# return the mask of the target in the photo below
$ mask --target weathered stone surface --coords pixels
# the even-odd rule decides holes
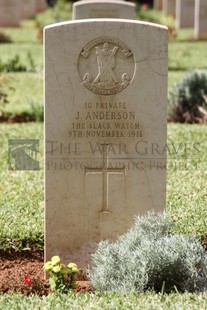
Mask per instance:
[[[154,9],[158,10],[162,10],[162,4],[163,0],[154,0],[153,3],[153,5]]]
[[[207,1],[205,0],[195,0],[195,29],[194,27],[195,38],[197,39],[201,38],[202,39],[206,39],[207,37]]]
[[[47,5],[46,0],[35,0],[36,2],[36,11],[39,12],[44,11],[47,7]]]
[[[46,211],[45,215],[46,227],[45,231],[46,239],[46,261],[54,255],[59,255],[66,261],[75,261],[81,268],[90,263],[90,253],[94,252],[97,242],[103,239],[113,240],[130,228],[134,221],[134,215],[143,214],[150,210],[162,210],[165,206],[166,184],[166,157],[165,153],[166,141],[167,74],[167,49],[168,33],[166,27],[143,22],[126,20],[92,19],[51,25],[45,28],[45,177]]]
[[[163,0],[162,3],[162,9],[164,14],[166,15],[170,15],[175,16],[176,6],[176,0]]]
[[[194,23],[195,5],[195,0],[177,0],[176,3],[176,27],[177,29],[186,28],[192,28],[194,27]]]
[[[17,0],[0,0],[0,27],[14,27],[19,26],[21,14],[22,6],[21,1]]]
[[[136,6],[134,3],[122,1],[123,0],[84,0],[76,2],[73,5],[73,19],[80,19],[101,18],[117,18],[134,19],[135,17],[135,10]]]
[[[34,15],[36,14],[36,0],[20,0],[22,1],[21,18],[21,19],[25,19],[29,18]]]

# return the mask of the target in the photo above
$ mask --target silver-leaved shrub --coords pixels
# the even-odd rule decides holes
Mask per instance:
[[[169,92],[169,119],[175,122],[180,122],[195,123],[206,122],[206,107],[207,87],[207,70],[197,70],[195,69],[187,71],[182,80],[174,85],[173,89]]]
[[[119,237],[115,244],[108,241],[101,241],[98,245],[97,251],[92,256],[93,266],[89,272],[89,277],[94,288],[101,291],[120,291],[125,293],[135,289],[140,292],[153,289],[158,292],[164,289],[166,293],[174,290],[195,292],[193,291],[204,291],[207,287],[207,253],[197,238],[183,235],[170,235],[169,232],[173,225],[166,213],[156,213],[152,212],[142,217],[136,217],[134,226],[125,234]]]

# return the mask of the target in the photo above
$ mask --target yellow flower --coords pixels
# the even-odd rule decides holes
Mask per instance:
[[[61,271],[61,267],[59,266],[54,266],[52,270],[53,272],[58,273]]]
[[[68,266],[70,268],[77,268],[77,265],[74,263],[69,263]]]
[[[53,266],[59,264],[60,262],[60,257],[58,256],[53,256],[51,259],[51,263]]]
[[[65,275],[67,274],[67,268],[66,270],[67,266],[66,268],[65,264],[60,264],[61,272],[64,276]]]
[[[73,267],[72,270],[73,273],[78,273],[79,271],[80,270],[76,267]]]
[[[67,267],[67,274],[71,274],[72,273],[71,269]]]
[[[47,271],[52,270],[53,266],[51,263],[51,261],[49,261],[44,264],[44,269]]]
[[[61,269],[61,273],[64,275],[71,274],[72,273],[71,269],[65,266],[66,267]]]

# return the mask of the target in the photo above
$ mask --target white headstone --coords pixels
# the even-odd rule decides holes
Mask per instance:
[[[175,16],[176,6],[176,0],[161,0],[163,1],[162,6],[163,13],[166,15],[170,15]]]
[[[36,2],[36,11],[39,12],[44,11],[47,7],[46,0],[35,0]]]
[[[134,3],[122,1],[120,0],[84,0],[76,2],[73,5],[73,19],[79,19],[100,18],[117,18],[134,19],[135,17],[135,10],[136,6]]]
[[[207,1],[205,0],[195,0],[195,29],[195,38],[197,39],[201,38],[202,39],[206,39],[207,37]]]
[[[57,254],[65,261],[73,261],[83,268],[90,262],[90,253],[94,252],[98,241],[104,239],[115,240],[117,236],[126,232],[134,223],[134,215],[143,214],[150,210],[161,211],[165,207],[166,185],[166,158],[165,154],[166,142],[167,75],[167,50],[168,32],[165,26],[136,21],[111,19],[90,19],[63,23],[47,26],[45,30],[45,193],[46,209],[45,216],[46,228],[45,247],[47,260]]]
[[[32,17],[35,13],[36,15],[36,0],[21,0],[22,2],[21,19],[26,19]]]
[[[0,0],[0,27],[14,27],[19,26],[21,15],[22,6],[20,1],[18,0]]]
[[[153,2],[153,6],[155,10],[162,10],[163,0],[154,0]]]
[[[194,27],[194,23],[195,5],[195,0],[177,0],[176,3],[176,27],[177,29],[186,28],[192,28]]]

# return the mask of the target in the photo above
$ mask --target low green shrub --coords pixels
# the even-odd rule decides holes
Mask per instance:
[[[150,22],[159,24],[160,23],[160,19],[162,14],[160,12],[150,9],[145,10],[140,7],[142,6],[138,6],[137,13],[137,19]]]
[[[36,27],[41,28],[45,27],[47,25],[59,22],[67,21],[71,19],[72,15],[72,6],[71,2],[66,2],[62,0],[60,1],[58,1],[53,8],[50,8],[36,15],[35,18]]]
[[[6,34],[2,32],[0,32],[0,43],[11,43],[12,41],[10,37]]]
[[[6,106],[5,105],[9,103],[8,98],[8,93],[10,90],[14,90],[13,88],[7,85],[9,79],[8,78],[5,74],[0,74],[0,110],[2,113],[2,109]]]
[[[43,122],[44,120],[44,108],[43,104],[37,103],[39,102],[34,102],[34,100],[30,99],[28,99],[31,110],[31,114],[30,112],[32,118],[37,122]]]
[[[189,70],[186,74],[182,80],[174,86],[172,90],[169,94],[170,116],[169,114],[171,120],[177,122],[181,122],[196,123],[201,122],[207,120],[207,112],[205,109],[206,104],[205,101],[205,97],[207,94],[207,71],[201,70]]]
[[[196,238],[182,235],[178,235],[170,236],[169,232],[173,225],[165,213],[149,213],[145,216],[136,218],[133,228],[123,235],[119,237],[115,244],[108,241],[103,241],[99,243],[97,250],[92,256],[93,266],[89,273],[89,277],[94,288],[101,291],[120,291],[125,293],[135,289],[140,292],[148,290],[162,291],[169,292],[174,290],[183,292],[187,290],[191,292],[196,291],[204,291],[207,285],[207,254],[201,244]]]
[[[5,91],[4,89],[5,77],[1,75],[0,78],[0,107],[3,107],[7,102],[8,104],[7,96],[8,96]]]
[[[60,262],[60,257],[58,256],[53,256],[50,261],[49,261],[44,264],[44,268],[46,272],[48,272],[50,276],[49,281],[50,286],[51,290],[57,291],[59,292],[66,293],[71,289],[77,288],[75,283],[74,280],[75,275],[79,273],[79,271],[76,264],[72,263],[70,263],[66,266],[65,264],[61,263]]]
[[[175,20],[172,15],[166,16],[165,17],[162,13],[162,12],[154,10],[155,9],[145,9],[140,5],[137,6],[137,11],[136,16],[137,14],[137,19],[140,20],[158,24],[166,25],[166,26],[171,28],[175,28]]]
[[[30,52],[27,53],[27,58],[28,66],[27,66],[21,62],[20,56],[17,53],[13,58],[9,59],[6,63],[3,63],[0,59],[0,72],[34,72],[36,71],[36,67],[34,61]]]

